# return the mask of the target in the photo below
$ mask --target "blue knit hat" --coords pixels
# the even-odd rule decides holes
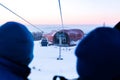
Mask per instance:
[[[120,32],[116,29],[111,28],[107,27],[99,27],[90,32],[87,36],[82,39],[77,46],[75,52],[76,57],[77,55],[77,71],[80,76],[80,80],[118,80],[118,77],[120,79]]]
[[[33,49],[34,45],[33,41],[33,37],[30,31],[23,25],[19,23],[15,22],[8,22],[4,24],[0,27],[0,57],[7,59],[10,61],[16,62],[16,63],[20,64],[27,65],[32,61],[33,57]]]

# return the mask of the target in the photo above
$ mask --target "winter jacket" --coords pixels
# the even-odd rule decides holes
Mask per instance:
[[[9,60],[3,59],[5,58],[0,58],[0,80],[29,80],[27,78],[30,73],[30,68],[28,68],[28,66],[24,65],[26,66],[18,64],[17,64],[13,62],[12,62]]]

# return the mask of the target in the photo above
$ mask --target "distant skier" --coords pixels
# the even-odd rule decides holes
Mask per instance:
[[[27,78],[30,73],[30,68],[28,66],[31,61],[32,61],[33,57],[33,49],[34,45],[33,38],[31,33],[25,26],[20,23],[16,22],[8,22],[4,24],[0,27],[0,80],[28,80]]]

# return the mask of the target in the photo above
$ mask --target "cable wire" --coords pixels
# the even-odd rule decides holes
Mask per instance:
[[[61,21],[62,28],[64,29],[63,21],[62,12],[60,0],[58,0],[60,13]]]
[[[1,3],[0,4],[0,5],[6,9],[11,12],[15,15],[23,20],[35,28],[39,30],[43,33],[43,31],[28,21],[24,18],[19,15],[7,7]]]

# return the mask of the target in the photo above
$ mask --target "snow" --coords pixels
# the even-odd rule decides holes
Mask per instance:
[[[52,46],[42,47],[40,43],[40,41],[35,41],[34,44],[34,58],[30,65],[29,65],[31,69],[31,74],[29,75],[29,79],[32,80],[52,80],[52,78],[56,75],[60,75],[65,76],[65,77],[70,79],[75,78],[79,77],[78,76],[76,70],[76,56],[74,55],[74,51],[76,46],[72,47],[61,47],[61,58],[63,58],[63,60],[57,60],[57,59],[59,56],[59,52],[60,48],[57,46]]]
[[[42,47],[40,43],[40,41],[35,41],[34,44],[34,58],[32,62],[31,62],[29,66],[31,69],[31,73],[28,78],[31,80],[52,80],[55,75],[61,75],[69,79],[77,78],[78,76],[77,72],[76,71],[76,57],[74,53],[76,46],[70,47],[62,47],[61,50],[61,58],[62,56],[63,60],[57,60],[57,59],[59,56],[60,51],[59,53],[60,48],[57,46],[52,46]],[[86,34],[98,26],[100,25],[66,25],[65,30],[67,27],[67,29],[71,28],[73,29],[77,28],[83,30],[84,33]],[[39,26],[40,29],[45,32],[49,32],[53,30],[57,30],[59,29],[58,26],[52,25],[47,26],[43,25]],[[40,31],[38,30],[37,30],[32,27],[28,26],[28,28],[31,32]]]

